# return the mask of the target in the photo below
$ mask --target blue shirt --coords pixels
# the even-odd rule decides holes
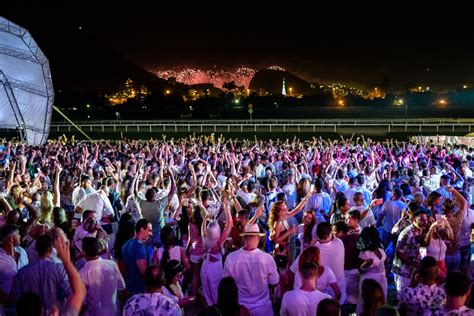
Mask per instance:
[[[325,192],[320,192],[322,193],[314,193],[312,197],[309,199],[304,208],[305,212],[307,210],[311,210],[315,213],[316,219],[319,222],[323,222],[327,221],[325,219],[320,212],[322,210],[326,216],[329,212],[331,208],[331,199],[329,195]]]
[[[126,287],[131,294],[145,293],[145,285],[142,276],[139,271],[137,266],[136,261],[142,259],[148,262],[148,258],[146,249],[143,243],[134,238],[132,238],[126,242],[122,248],[122,257],[125,263],[127,269],[127,273],[125,279]]]

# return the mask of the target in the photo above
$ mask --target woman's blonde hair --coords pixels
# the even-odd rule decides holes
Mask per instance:
[[[10,189],[9,196],[13,198],[14,200],[20,197],[22,192],[21,191],[21,186],[18,184],[13,184]]]
[[[53,195],[51,192],[47,191],[41,195],[40,206],[41,214],[40,221],[43,223],[47,222],[50,223],[52,222],[52,216],[54,205],[53,199]]]
[[[279,213],[281,209],[281,206],[283,206],[285,202],[283,201],[278,201],[274,203],[273,203],[272,207],[270,211],[269,219],[268,223],[270,231],[270,233],[271,239],[275,232],[274,227],[275,223],[279,221],[280,220]]]

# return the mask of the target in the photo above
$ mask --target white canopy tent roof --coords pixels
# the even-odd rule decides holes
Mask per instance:
[[[31,36],[28,31],[0,16],[0,128],[19,129],[23,139],[29,144],[35,145],[44,144],[49,134],[54,95],[48,59],[45,56]]]

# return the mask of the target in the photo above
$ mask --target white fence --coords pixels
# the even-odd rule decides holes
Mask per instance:
[[[421,133],[421,132],[466,134],[474,131],[474,119],[443,119],[398,119],[394,120],[384,119],[348,119],[294,120],[190,120],[164,121],[141,121],[125,120],[93,121],[81,121],[76,123],[84,132],[147,132],[151,133],[160,132],[333,132],[337,133],[352,132],[380,132],[385,133],[406,132]],[[75,128],[66,122],[52,122],[51,127],[51,132],[75,132]]]

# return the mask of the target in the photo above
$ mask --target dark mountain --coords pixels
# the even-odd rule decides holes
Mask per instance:
[[[313,90],[308,82],[286,71],[281,71],[265,69],[257,72],[252,79],[249,85],[250,90],[255,91],[264,91],[274,95],[282,93],[282,82],[285,77],[285,82],[287,95],[290,95],[289,88],[292,88],[291,94],[295,95],[299,94],[308,95],[314,94]]]
[[[58,29],[56,24],[50,23],[43,27],[48,27],[47,32],[36,32],[37,27],[37,21],[17,19],[11,21],[28,30],[49,60],[52,74],[53,84],[56,91],[93,95],[113,92],[122,87],[125,81],[130,77],[137,86],[145,85],[152,91],[162,91],[169,86],[168,82],[147,71],[126,59],[112,48],[107,46],[107,42],[101,41],[80,27],[64,29]]]

